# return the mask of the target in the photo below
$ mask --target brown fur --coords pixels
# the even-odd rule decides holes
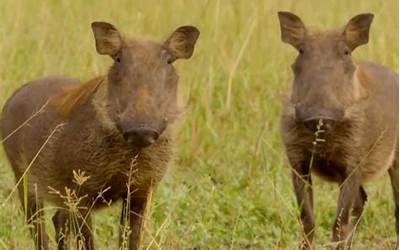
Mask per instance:
[[[62,117],[68,118],[70,115],[73,109],[75,109],[86,102],[94,93],[97,89],[100,84],[104,81],[104,76],[100,76],[91,80],[86,83],[70,88],[65,89],[63,92],[56,96],[51,100],[50,104],[54,105]]]
[[[68,206],[68,197],[81,197],[78,204],[77,220],[82,227],[78,236],[83,243],[86,249],[94,249],[91,225],[90,210],[106,206],[115,201],[122,200],[124,205],[121,214],[121,228],[128,222],[131,232],[127,239],[129,249],[139,249],[144,212],[149,193],[165,174],[173,153],[173,133],[177,110],[177,84],[178,78],[170,58],[179,59],[179,55],[171,54],[169,44],[139,39],[123,39],[115,27],[107,23],[95,22],[92,26],[96,41],[96,48],[99,54],[109,54],[115,61],[107,75],[98,77],[80,85],[77,80],[60,77],[47,77],[27,83],[13,94],[7,101],[2,112],[1,131],[4,138],[13,133],[3,144],[17,181],[26,173],[28,185],[27,219],[33,225],[32,230],[36,249],[48,249],[48,237],[41,218],[44,201],[48,201],[60,208],[53,217],[58,249],[65,249],[67,243],[63,237],[68,231],[68,222],[72,208]],[[150,145],[138,146],[135,141],[128,141],[124,136],[124,131],[138,128],[155,130],[160,134]],[[184,26],[173,32],[168,41],[176,39],[185,39],[181,32],[188,32],[187,41],[189,50],[193,48],[199,34],[196,28],[189,26]],[[28,121],[29,125],[16,129],[47,103],[44,110]],[[76,175],[81,171],[87,178],[83,184],[78,185]],[[20,199],[23,204],[24,190],[21,184],[19,189]],[[191,55],[193,51],[185,51],[184,55]]]
[[[332,230],[334,249],[347,249],[351,247],[355,227],[360,219],[367,196],[363,186],[365,182],[376,179],[388,170],[391,178],[396,207],[396,229],[398,225],[398,81],[398,75],[387,68],[376,64],[363,62],[354,62],[350,55],[352,50],[368,41],[369,26],[372,20],[372,15],[364,14],[356,16],[342,29],[320,32],[310,32],[293,13],[279,12],[282,32],[282,40],[294,46],[300,52],[293,66],[294,76],[290,96],[284,104],[281,123],[282,138],[285,145],[287,155],[292,168],[292,175],[295,192],[300,210],[300,216],[303,233],[302,249],[309,249],[313,247],[315,225],[313,211],[313,197],[311,176],[312,172],[329,181],[338,183],[340,188],[336,218]],[[314,145],[317,120],[322,120],[324,124],[319,138],[323,140]]]

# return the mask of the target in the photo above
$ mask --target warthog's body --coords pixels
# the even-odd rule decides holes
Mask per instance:
[[[344,121],[336,125],[333,133],[321,133],[320,137],[324,140],[317,143],[316,163],[311,170],[328,181],[341,182],[347,177],[346,166],[351,162],[355,162],[359,165],[357,169],[363,182],[375,179],[392,167],[394,161],[397,156],[398,129],[398,76],[387,68],[376,64],[362,62],[357,64],[356,80],[365,87],[368,92],[368,97],[347,108]],[[311,132],[296,120],[294,115],[295,111],[293,104],[288,102],[282,115],[283,139],[287,148],[288,154],[294,154],[302,159],[309,159],[314,148],[315,133]]]
[[[314,231],[313,200],[311,171],[327,180],[339,183],[340,187],[337,216],[333,229],[333,241],[337,249],[350,248],[354,229],[362,213],[367,196],[362,186],[366,182],[381,176],[388,170],[391,178],[396,204],[395,214],[398,226],[398,79],[398,75],[386,67],[371,63],[352,61],[350,52],[360,45],[367,43],[369,27],[373,15],[367,14],[356,16],[342,29],[323,32],[309,32],[298,17],[288,12],[280,12],[280,17],[283,41],[291,44],[301,52],[292,67],[295,75],[290,96],[285,104],[282,114],[282,136],[286,149],[287,155],[293,170],[293,181],[296,195],[301,211],[301,218],[304,234],[303,249],[312,248]],[[321,130],[316,138],[317,125]]]
[[[89,202],[97,197],[98,192],[106,188],[111,189],[104,193],[105,197],[116,200],[125,195],[127,182],[131,164],[139,150],[126,143],[119,131],[105,120],[102,113],[106,110],[101,105],[106,98],[102,94],[106,91],[107,83],[106,76],[93,80],[101,82],[96,92],[82,105],[73,112],[68,121],[64,121],[51,101],[44,107],[44,111],[37,115],[8,139],[4,143],[7,155],[13,167],[17,180],[19,180],[29,164],[38,152],[42,145],[46,142],[45,146],[31,166],[27,174],[29,182],[29,192],[37,192],[40,198],[51,201],[62,207],[65,200],[58,195],[50,191],[49,187],[64,193],[65,186],[75,190],[76,185],[73,181],[73,170],[80,170],[85,171],[85,175],[90,177],[80,189],[81,195],[90,195],[87,199]],[[21,88],[9,99],[3,110],[2,135],[8,135],[31,116],[37,112],[51,98],[63,93],[63,89],[78,87],[78,81],[73,79],[57,77],[49,77],[28,83]],[[152,146],[141,149],[134,167],[136,170],[132,177],[135,188],[147,188],[151,181],[158,182],[165,173],[167,164],[172,156],[172,144],[171,129],[167,129],[163,134]],[[50,134],[58,125],[66,122],[46,141]],[[105,205],[102,199],[98,199],[97,205]]]
[[[97,22],[92,25],[96,41],[96,48],[99,53],[110,55],[115,61],[107,75],[98,77],[86,83],[80,84],[78,80],[60,77],[48,77],[28,83],[15,92],[5,105],[2,112],[1,133],[5,139],[4,147],[15,174],[17,182],[26,175],[28,182],[27,198],[27,217],[34,226],[36,249],[48,249],[48,238],[40,218],[43,201],[49,201],[58,206],[66,209],[59,209],[53,219],[56,229],[56,238],[59,250],[68,246],[64,239],[68,229],[68,210],[74,210],[73,205],[66,205],[69,189],[74,192],[69,194],[72,199],[80,197],[77,217],[79,238],[86,249],[94,249],[90,226],[90,210],[123,198],[123,210],[121,216],[121,226],[128,221],[130,235],[126,235],[129,249],[137,249],[139,242],[143,215],[150,189],[160,181],[172,156],[172,125],[178,112],[176,102],[177,76],[171,63],[177,59],[190,57],[199,33],[195,27],[184,26],[176,30],[165,43],[130,39],[123,39],[117,30],[110,24]],[[21,201],[25,201],[22,181],[19,187]],[[81,178],[73,175],[82,175],[90,177],[79,184]],[[121,233],[121,243],[125,240]]]

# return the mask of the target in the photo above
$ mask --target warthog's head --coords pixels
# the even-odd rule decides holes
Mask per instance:
[[[305,26],[299,17],[289,12],[278,12],[281,30],[281,37],[283,42],[288,43],[295,47],[299,53],[292,67],[294,74],[291,101],[295,108],[295,115],[296,119],[304,124],[307,128],[314,129],[321,118],[328,129],[345,118],[346,109],[363,96],[365,91],[357,80],[356,73],[357,68],[352,59],[351,54],[353,50],[359,46],[367,43],[369,39],[369,29],[373,18],[373,14],[361,14],[354,17],[341,29],[321,32],[310,32]]]
[[[157,42],[139,39],[130,39],[123,37],[113,25],[103,22],[93,22],[92,27],[96,43],[96,49],[99,54],[109,55],[115,60],[108,74],[108,105],[113,121],[127,142],[139,147],[145,147],[154,143],[168,126],[168,122],[174,117],[177,111],[177,86],[178,76],[172,64],[178,59],[191,57],[199,34],[198,29],[192,26],[182,26],[175,30],[165,42]]]

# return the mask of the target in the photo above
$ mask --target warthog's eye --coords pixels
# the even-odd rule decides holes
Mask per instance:
[[[120,63],[121,61],[121,52],[117,53],[117,54],[113,56],[114,61]]]
[[[349,50],[345,50],[344,54],[347,55],[351,54],[350,53],[350,51]]]
[[[299,50],[300,55],[301,54],[305,53],[304,52],[304,51],[301,47]]]

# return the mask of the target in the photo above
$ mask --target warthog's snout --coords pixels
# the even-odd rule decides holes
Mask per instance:
[[[151,127],[144,124],[140,124],[131,126],[126,126],[128,125],[121,124],[119,128],[126,142],[135,146],[140,147],[145,147],[149,146],[157,141],[161,133],[161,131],[157,129]]]
[[[306,110],[298,107],[296,107],[295,111],[296,119],[302,123],[308,130],[312,131],[316,131],[318,125],[321,119],[323,129],[328,131],[333,129],[336,123],[341,121],[344,116],[344,111],[340,110],[341,109],[335,110],[310,109]]]
[[[156,130],[152,129],[142,128],[144,127],[138,127],[140,128],[135,128],[127,131],[123,133],[123,136],[126,141],[139,147],[145,147],[149,146],[155,142],[158,138],[159,134]]]

